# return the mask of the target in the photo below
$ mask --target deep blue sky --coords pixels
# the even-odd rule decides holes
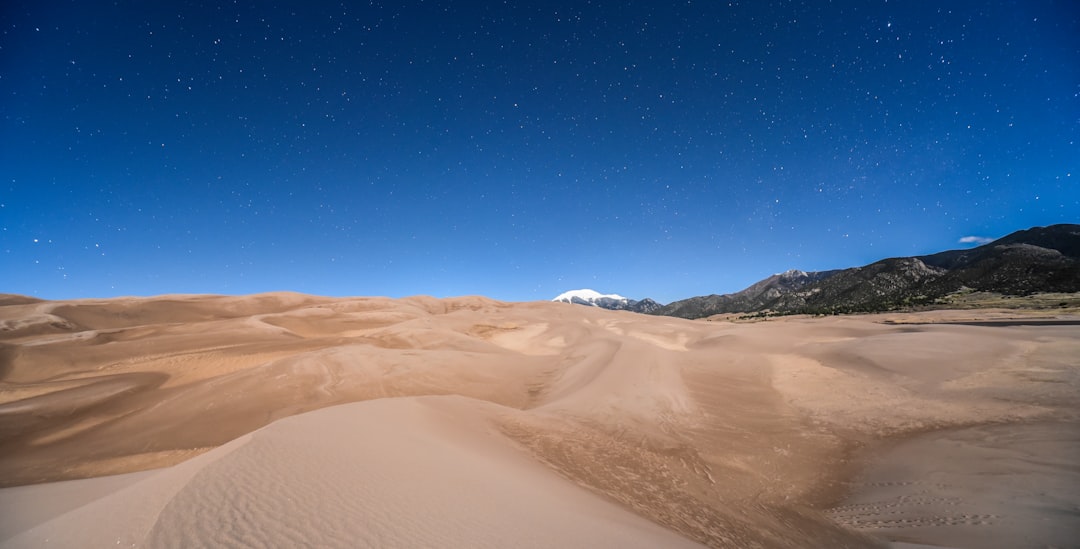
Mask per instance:
[[[508,300],[548,299],[565,290],[584,287],[665,302],[695,295],[736,291],[774,272],[852,267],[879,259],[970,246],[963,237],[998,237],[1021,228],[1080,220],[1080,10],[1076,1],[954,2],[897,1],[593,2],[306,2],[8,2],[0,10],[0,291],[61,298],[170,293],[248,293],[283,289],[328,295],[481,294]]]

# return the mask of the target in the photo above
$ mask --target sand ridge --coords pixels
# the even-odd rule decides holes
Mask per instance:
[[[12,300],[0,309],[0,477],[9,486],[165,467],[72,510],[42,502],[38,523],[2,524],[0,539],[24,547],[84,526],[100,513],[134,513],[131,501],[139,490],[160,495],[161,509],[138,526],[105,528],[100,538],[163,545],[287,545],[305,533],[280,517],[290,512],[319,524],[320,546],[418,546],[449,539],[463,546],[627,545],[637,540],[665,546],[699,543],[715,547],[796,546],[868,547],[879,544],[870,532],[919,543],[949,540],[950,514],[922,530],[880,528],[891,523],[854,518],[867,503],[901,496],[866,494],[865,463],[891,459],[872,453],[910,436],[949,429],[1053,423],[1075,427],[1080,421],[1080,335],[1076,326],[988,327],[943,324],[940,312],[925,317],[935,324],[896,323],[897,315],[778,320],[758,323],[688,321],[555,303],[503,303],[483,298],[328,298],[282,293],[242,297],[192,296],[51,302]],[[448,520],[422,525],[405,510],[381,517],[394,500]],[[1003,503],[992,513],[975,506],[960,514],[1033,517],[1029,511]],[[345,493],[325,498],[329,509],[300,511],[304,504],[340,487]],[[0,508],[13,497],[29,498],[32,486],[0,491]],[[441,481],[460,488],[488,486],[472,497],[436,488]],[[548,515],[541,521],[513,502],[523,498]],[[515,538],[491,524],[487,515],[528,534]],[[428,484],[412,483],[409,470],[431,472]],[[948,497],[971,498],[975,490],[969,481]],[[1071,442],[1044,441],[1045,452],[1065,451]],[[562,538],[536,522],[567,524]],[[265,479],[281,477],[280,493],[266,492]],[[492,483],[475,471],[490,471]],[[217,500],[231,502],[212,512]]]

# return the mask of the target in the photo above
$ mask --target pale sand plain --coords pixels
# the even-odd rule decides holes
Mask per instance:
[[[11,296],[0,299],[0,484],[0,547],[296,547],[857,547],[934,545],[956,547],[1071,547],[1080,535],[1080,325],[972,326],[948,322],[1007,318],[1010,311],[968,311],[819,318],[789,318],[752,323],[690,321],[553,303],[503,303],[481,298],[335,299],[280,293],[241,297],[193,296],[42,302]]]

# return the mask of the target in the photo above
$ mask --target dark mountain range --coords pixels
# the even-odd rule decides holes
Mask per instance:
[[[625,309],[630,311],[639,313],[650,314],[661,308],[661,304],[649,298],[645,298],[643,299],[632,303]]]
[[[790,271],[767,278],[741,291],[732,294],[701,296],[673,302],[651,313],[692,319],[723,313],[774,312],[784,314],[808,313],[815,314],[882,311],[918,305],[929,305],[949,294],[967,289],[1011,295],[1026,295],[1038,292],[1080,292],[1080,224],[1061,224],[1018,231],[988,244],[967,250],[954,250],[923,256],[885,259],[862,267],[818,272]]]

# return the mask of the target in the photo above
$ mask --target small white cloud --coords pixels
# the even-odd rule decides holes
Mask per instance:
[[[981,245],[989,243],[995,239],[991,238],[978,236],[965,236],[961,238],[960,237],[959,242],[963,244],[976,244]]]

